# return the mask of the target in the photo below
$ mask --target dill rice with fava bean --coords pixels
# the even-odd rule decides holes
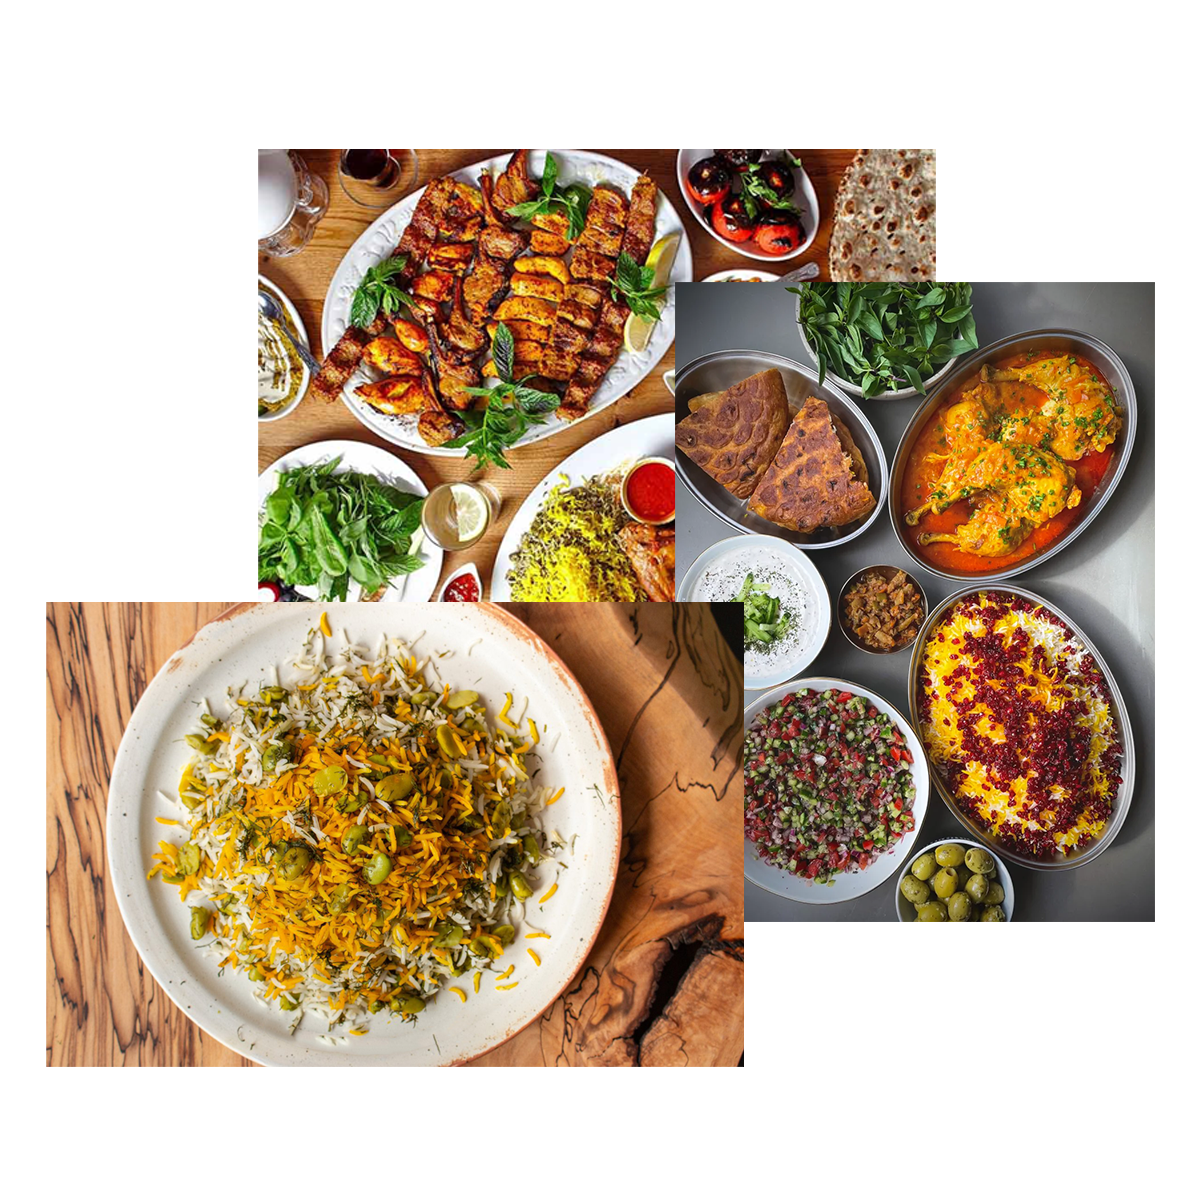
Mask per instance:
[[[361,1036],[376,1013],[410,1022],[444,987],[477,984],[516,940],[527,900],[555,885],[565,854],[557,831],[544,832],[538,814],[564,787],[540,786],[526,763],[541,737],[533,719],[511,718],[511,693],[491,724],[477,693],[430,686],[431,658],[419,659],[403,641],[384,638],[373,653],[346,641],[337,656],[327,656],[323,634],[314,628],[293,663],[291,685],[230,689],[228,715],[220,720],[201,702],[197,730],[186,738],[195,755],[179,782],[180,808],[160,822],[191,833],[183,844],[162,841],[149,873],[179,887],[180,899],[191,908],[192,936],[221,967],[247,973],[261,1002],[294,1014],[292,1031],[307,1013]]]

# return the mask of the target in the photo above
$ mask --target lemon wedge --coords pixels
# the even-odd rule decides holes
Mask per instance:
[[[461,542],[466,543],[473,541],[483,533],[488,523],[487,505],[482,494],[468,485],[457,485],[453,490],[454,513],[458,536]]]
[[[652,287],[666,287],[669,283],[670,276],[680,243],[680,233],[672,233],[656,241],[648,254],[647,265],[654,269]],[[634,353],[643,352],[647,347],[656,322],[640,316],[631,316],[626,319],[624,342],[627,349]]]

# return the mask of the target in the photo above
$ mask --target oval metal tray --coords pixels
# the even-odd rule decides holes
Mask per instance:
[[[846,543],[867,531],[882,513],[888,490],[888,465],[880,440],[852,396],[827,385],[818,385],[816,371],[782,356],[751,350],[735,350],[704,355],[679,370],[675,382],[677,423],[688,414],[687,400],[695,396],[725,389],[759,371],[774,368],[781,372],[793,415],[810,395],[827,403],[845,424],[865,459],[869,487],[877,502],[869,516],[840,528],[824,528],[808,535],[783,528],[749,511],[745,502],[734,496],[677,448],[677,474],[691,493],[715,515],[743,533],[776,536],[802,549],[822,549]]]
[[[897,447],[891,475],[889,516],[896,537],[907,554],[927,572],[961,583],[977,583],[982,580],[1013,577],[1029,571],[1065,548],[1093,522],[1113,493],[1128,464],[1136,436],[1136,397],[1131,377],[1118,355],[1103,341],[1084,333],[1057,328],[1008,336],[965,357],[939,383],[914,414]],[[1093,494],[1086,513],[1052,545],[1026,559],[984,572],[963,573],[941,566],[910,542],[902,518],[901,488],[912,447],[929,419],[940,409],[947,393],[981,365],[1021,350],[1061,350],[1079,355],[1095,366],[1109,384],[1125,420],[1114,446],[1116,454]]]
[[[909,667],[908,696],[911,720],[928,762],[931,781],[948,809],[975,840],[998,854],[1006,861],[1035,870],[1061,870],[1079,867],[1098,857],[1114,840],[1128,814],[1134,789],[1135,766],[1134,743],[1130,719],[1119,686],[1099,650],[1083,630],[1059,607],[1044,597],[1016,584],[988,582],[957,590],[939,604],[927,617],[915,641]],[[1010,850],[961,811],[924,744],[917,693],[924,646],[930,632],[958,602],[977,592],[1005,592],[1019,596],[1054,613],[1086,649],[1105,678],[1114,707],[1117,733],[1122,749],[1121,782],[1113,812],[1104,831],[1098,839],[1075,855],[1040,861]]]

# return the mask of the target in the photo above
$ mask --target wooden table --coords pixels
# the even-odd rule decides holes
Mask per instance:
[[[487,587],[500,541],[522,502],[545,475],[578,448],[619,425],[674,410],[674,399],[662,382],[663,374],[674,367],[673,345],[652,372],[627,396],[548,439],[522,447],[514,456],[512,470],[488,468],[485,479],[503,498],[499,517],[483,538],[469,548],[446,556],[443,577],[462,563],[475,562]],[[308,166],[327,182],[331,206],[304,250],[283,260],[260,255],[259,271],[289,295],[302,317],[315,353],[320,354],[320,323],[325,296],[337,266],[358,236],[382,211],[365,209],[348,199],[337,176],[338,150],[298,149]],[[822,278],[828,278],[827,256],[831,223],[828,217],[840,178],[855,150],[804,150],[800,152],[817,194],[823,217],[814,246],[802,259],[770,264],[748,259],[708,235],[689,214],[675,178],[676,149],[597,150],[648,172],[672,202],[683,222],[691,244],[696,279],[743,264],[781,274],[808,260],[820,263]],[[474,465],[473,459],[410,453],[374,435],[353,416],[342,401],[330,404],[307,394],[299,408],[286,418],[259,426],[259,472],[290,450],[312,442],[335,438],[365,441],[404,457],[428,487],[470,476]],[[419,150],[419,185],[458,168],[504,153],[505,149]]]
[[[548,642],[573,671],[598,711],[618,763],[624,831],[620,868],[610,910],[586,964],[567,990],[540,1019],[477,1063],[515,1065],[640,1064],[737,1065],[742,1055],[743,888],[739,789],[742,745],[741,670],[705,605],[517,605],[515,613]],[[152,676],[197,629],[229,606],[221,604],[51,604],[47,616],[47,895],[47,1065],[249,1065],[247,1061],[206,1035],[178,1010],[143,966],[125,930],[108,881],[105,836],[108,780],[123,729]]]

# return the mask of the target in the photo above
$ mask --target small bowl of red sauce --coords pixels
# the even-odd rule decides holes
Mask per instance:
[[[621,488],[622,505],[628,514],[638,522],[653,525],[661,525],[673,521],[675,516],[675,462],[665,458],[651,457],[638,461],[624,477]]]
[[[469,562],[451,573],[443,585],[438,597],[439,602],[460,603],[474,603],[482,600],[482,584],[476,565]]]

